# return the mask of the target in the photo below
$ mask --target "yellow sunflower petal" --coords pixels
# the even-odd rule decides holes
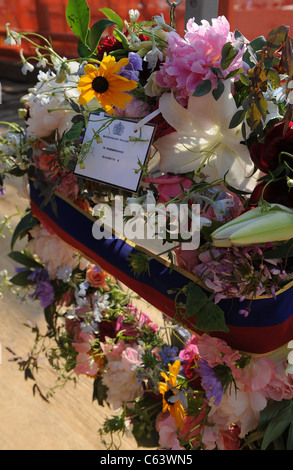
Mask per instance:
[[[184,409],[181,404],[179,400],[178,401],[173,404],[175,405],[170,406],[170,413],[173,417],[175,419],[176,425],[179,429],[183,429],[184,423],[185,413]]]
[[[91,86],[93,80],[89,75],[85,75],[81,77],[78,84],[78,87],[83,87],[89,85]]]
[[[84,66],[84,71],[86,75],[90,75],[92,74],[97,75],[98,71],[98,68],[95,66],[91,64],[88,64]]]
[[[119,60],[116,64],[113,70],[115,70],[114,74],[115,73],[117,73],[121,68],[122,67],[128,65],[129,61],[129,59],[127,58],[123,58]]]
[[[104,57],[99,67],[99,73],[102,74],[114,74],[115,72],[113,70],[115,66],[116,62],[114,57],[112,56],[108,56]]]
[[[124,77],[116,76],[115,76],[108,79],[109,84],[109,88],[114,87],[115,87],[115,90],[122,91],[130,91],[134,89],[138,86],[136,81],[132,80],[129,80]]]
[[[83,91],[79,97],[79,103],[83,105],[87,104],[90,101],[95,97],[95,93],[93,89],[91,87],[89,90]]]

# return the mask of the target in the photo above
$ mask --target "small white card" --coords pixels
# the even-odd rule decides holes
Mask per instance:
[[[83,142],[89,144],[85,159],[83,160],[84,168],[81,168],[79,162],[76,166],[74,173],[79,176],[111,186],[135,193],[138,191],[142,175],[142,170],[140,170],[139,161],[143,166],[146,163],[153,138],[156,126],[151,124],[145,124],[137,130],[134,128],[137,122],[132,120],[119,118],[111,119],[110,116],[102,114],[90,114],[89,121],[85,134]]]

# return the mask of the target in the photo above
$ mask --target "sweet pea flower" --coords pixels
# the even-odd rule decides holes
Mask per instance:
[[[225,179],[228,184],[238,190],[252,191],[255,186],[258,174],[253,175],[254,165],[250,157],[248,149],[245,145],[241,144],[242,137],[240,125],[235,128],[229,129],[229,123],[237,110],[235,102],[231,92],[231,80],[226,80],[224,91],[219,99],[215,100],[211,92],[201,97],[190,96],[187,110],[177,102],[173,93],[165,93],[160,97],[159,108],[163,117],[175,131],[155,141],[154,145],[160,154],[160,170],[164,173],[182,174],[194,171],[206,177],[206,181],[211,182]]]

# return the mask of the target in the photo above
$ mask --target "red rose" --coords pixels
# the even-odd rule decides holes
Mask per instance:
[[[278,203],[289,207],[293,207],[293,189],[288,187],[287,179],[293,179],[293,158],[289,156],[293,154],[293,122],[290,122],[288,129],[285,129],[286,122],[280,122],[272,127],[267,133],[263,143],[256,142],[251,145],[250,152],[251,158],[257,168],[264,173],[268,175],[257,185],[252,194],[249,202],[254,205],[258,203],[259,199],[263,196],[263,199],[270,203]],[[275,180],[270,182],[272,172],[275,172]]]
[[[100,43],[98,47],[98,51],[97,58],[98,60],[102,60],[104,56],[105,53],[108,54],[113,51],[120,49],[122,49],[122,45],[120,41],[114,37],[110,36],[106,36]]]

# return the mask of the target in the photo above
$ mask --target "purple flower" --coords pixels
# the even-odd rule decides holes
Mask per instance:
[[[44,309],[51,305],[55,298],[55,292],[53,287],[49,281],[49,277],[47,269],[42,268],[37,268],[33,273],[28,276],[28,279],[36,283],[37,285],[34,293],[30,297],[33,299],[39,299],[41,305]]]
[[[214,397],[214,405],[219,406],[223,396],[223,388],[221,382],[217,376],[213,368],[209,366],[208,362],[203,359],[200,359],[199,364],[199,374],[201,378],[202,385],[205,390],[207,399],[209,400]]]
[[[48,271],[44,268],[37,268],[33,273],[28,276],[28,279],[34,282],[38,283],[43,281],[47,281],[49,278]]]
[[[47,281],[42,281],[38,283],[35,292],[30,296],[33,300],[34,299],[38,298],[42,307],[42,308],[46,308],[53,303],[53,302],[55,298],[55,292],[53,286]]]
[[[162,349],[159,353],[159,355],[162,361],[166,364],[173,363],[174,361],[179,359],[178,356],[178,348],[176,347],[172,347],[168,345],[164,345]]]
[[[142,69],[142,59],[138,54],[134,52],[130,52],[128,56],[129,60],[129,63],[125,66],[121,68],[121,70],[120,75],[130,80],[133,80],[138,81],[139,79],[139,73]]]
[[[0,196],[4,196],[6,193],[6,189],[4,185],[0,187]]]

